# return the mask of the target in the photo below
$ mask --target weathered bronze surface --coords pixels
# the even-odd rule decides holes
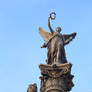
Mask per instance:
[[[40,92],[69,92],[72,88],[74,85],[72,81],[72,80],[74,76],[70,74],[72,73],[71,72],[72,64],[67,61],[64,47],[66,45],[75,38],[76,34],[75,32],[71,34],[64,34],[66,35],[59,33],[61,32],[61,28],[59,27],[56,28],[56,32],[53,30],[50,24],[50,19],[53,20],[56,18],[56,14],[55,12],[51,12],[49,17],[48,18],[48,26],[50,30],[50,32],[48,32],[44,31],[40,26],[39,31],[40,35],[42,36],[45,41],[45,43],[40,47],[42,48],[46,48],[47,46],[47,56],[46,63],[48,64],[40,64],[39,66],[41,73],[42,76],[40,77],[41,81],[41,83]],[[36,84],[33,84],[29,86],[27,92],[37,92],[37,88]],[[53,14],[53,18],[52,16]]]
[[[57,13],[52,12],[48,18],[48,26],[50,30],[50,32],[47,32],[40,27],[39,30],[40,35],[42,36],[46,43],[43,44],[41,48],[46,48],[46,46],[48,50],[47,55],[47,61],[46,59],[47,64],[51,64],[49,65],[54,64],[60,64],[67,63],[65,51],[64,46],[66,45],[75,38],[76,34],[75,32],[71,34],[67,34],[63,35],[59,32],[61,32],[61,28],[59,27],[56,28],[56,32],[55,33],[50,24],[50,19],[52,19],[53,19],[54,21],[55,17],[53,18],[51,16],[51,14],[55,14],[56,17],[56,14]]]

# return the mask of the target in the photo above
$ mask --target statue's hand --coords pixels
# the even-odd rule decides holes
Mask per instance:
[[[40,47],[42,48],[46,48],[47,47],[47,43],[45,43]]]

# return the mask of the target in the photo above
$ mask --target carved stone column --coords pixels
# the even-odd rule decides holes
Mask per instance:
[[[41,81],[41,85],[40,92],[67,92],[71,90],[71,89],[74,85],[72,81],[72,80],[74,76],[72,75],[71,74],[71,69],[72,65],[69,63],[64,63],[66,64],[61,64],[55,65],[57,64],[51,65],[45,65],[41,64],[39,65],[41,72],[42,76],[40,77]]]

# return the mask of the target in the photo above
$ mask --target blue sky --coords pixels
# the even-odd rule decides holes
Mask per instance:
[[[63,35],[64,34],[68,34],[73,32],[77,32],[77,36],[76,37],[70,44],[65,47],[66,51],[66,55],[69,62],[73,64],[72,70],[72,74],[76,75],[75,76],[73,80],[73,81],[75,85],[71,92],[92,92],[92,40],[92,0],[0,0],[0,92],[26,92],[28,85],[32,83],[37,83],[38,87],[39,90],[40,86],[40,81],[39,79],[40,75],[40,71],[38,67],[39,64],[41,63],[45,64],[46,54],[46,49],[41,49],[40,47],[43,43],[44,42],[40,36],[38,32],[38,28],[41,27],[46,30],[49,31],[48,26],[47,27],[49,13],[52,11],[55,11],[57,15],[56,14],[56,19],[53,21],[51,21],[51,24],[54,30],[57,26],[61,26]]]

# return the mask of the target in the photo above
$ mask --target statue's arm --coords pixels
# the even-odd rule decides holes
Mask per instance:
[[[42,48],[46,48],[48,45],[48,43],[44,43],[41,47]]]
[[[52,34],[54,33],[54,32],[50,24],[50,17],[48,17],[48,26]]]

